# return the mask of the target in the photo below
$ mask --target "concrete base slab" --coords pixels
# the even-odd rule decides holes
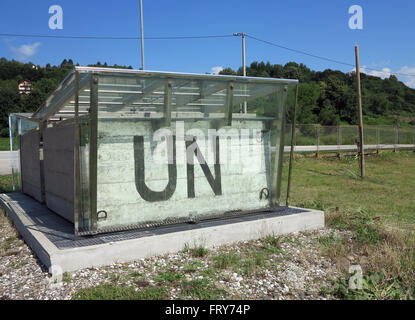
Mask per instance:
[[[302,231],[319,229],[324,227],[324,212],[316,210],[304,209],[292,207],[284,207],[273,212],[256,213],[232,218],[208,220],[193,224],[170,225],[152,229],[127,231],[84,237],[74,235],[72,224],[57,215],[35,200],[21,193],[0,194],[0,204],[5,210],[26,242],[52,274],[56,275],[68,271],[73,271],[83,268],[107,265],[113,263],[128,262],[151,256],[177,252],[181,250],[187,245],[191,247],[200,245],[208,248],[237,242],[262,238],[268,235],[279,235]]]

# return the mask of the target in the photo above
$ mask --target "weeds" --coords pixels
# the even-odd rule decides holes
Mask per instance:
[[[234,251],[229,251],[231,252],[221,253],[213,257],[214,262],[214,266],[219,269],[225,269],[229,268],[233,266],[236,266],[241,259],[240,255],[239,255]]]
[[[184,249],[183,251],[188,253],[193,257],[202,257],[206,256],[209,252],[210,251],[201,245],[193,247],[188,247],[190,246],[186,244]]]
[[[153,278],[154,281],[159,282],[166,282],[171,283],[176,281],[179,280],[185,276],[182,274],[184,273],[167,270],[168,271],[160,272],[159,272],[157,276]]]
[[[184,279],[181,284],[181,288],[183,295],[194,299],[195,298],[202,300],[214,300],[219,299],[225,294],[224,290],[219,289],[209,280],[205,278],[201,279],[197,279],[189,281]]]
[[[76,292],[72,297],[75,300],[158,300],[167,299],[166,289],[162,287],[151,287],[136,291],[134,287],[121,286],[117,286],[109,284],[103,284],[98,286],[82,289]]]
[[[66,272],[64,272],[62,276],[62,281],[66,283],[70,283],[71,281],[71,277],[70,273]]]
[[[398,280],[386,279],[382,273],[372,273],[362,277],[362,287],[358,289],[352,289],[350,288],[348,279],[338,279],[334,284],[332,293],[337,297],[348,300],[386,300],[384,299],[393,300],[413,300],[415,296],[414,288],[404,288]]]

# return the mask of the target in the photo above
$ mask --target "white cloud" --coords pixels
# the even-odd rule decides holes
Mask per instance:
[[[10,46],[10,50],[14,53],[16,59],[24,61],[28,60],[28,59],[36,54],[41,43],[37,42],[36,43],[30,44],[25,44],[18,47]]]
[[[361,73],[363,73],[374,76],[382,78],[382,79],[389,78],[391,74],[395,74],[397,77],[399,81],[401,81],[407,86],[415,89],[415,67],[411,67],[405,66],[401,68],[397,71],[393,71],[389,68],[383,68],[380,70],[371,70],[367,69],[368,67],[364,65],[360,69]],[[355,68],[351,71],[355,73]],[[405,74],[406,74],[410,76],[406,76]]]
[[[396,72],[398,73],[412,75],[414,75],[414,76],[410,76],[398,75],[398,78],[406,84],[407,86],[415,89],[415,72],[415,67],[411,67],[405,66],[403,67]]]
[[[215,66],[211,68],[211,72],[209,73],[214,74],[219,74],[219,72],[223,70],[223,67],[221,66]]]
[[[377,77],[379,77],[383,79],[388,78],[390,77],[392,70],[389,68],[383,68],[380,70],[368,70],[366,65],[361,67],[361,72],[363,73]]]

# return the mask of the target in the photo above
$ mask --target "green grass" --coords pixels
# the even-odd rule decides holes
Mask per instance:
[[[181,287],[182,293],[184,297],[189,297],[193,299],[208,300],[217,300],[221,298],[221,296],[225,294],[224,290],[219,289],[214,285],[210,279],[204,278],[202,279],[198,279],[187,281],[189,280],[182,280]]]
[[[77,300],[162,300],[167,298],[166,289],[162,287],[150,287],[136,291],[135,288],[126,286],[117,286],[110,284],[103,284],[98,286],[82,289],[78,291],[73,295],[72,299]]]
[[[209,253],[209,250],[202,246],[202,245],[191,247],[190,246],[186,244],[184,249],[183,252],[187,252],[188,253],[193,257],[203,257]]]
[[[230,251],[228,252],[220,253],[213,257],[214,262],[214,266],[219,269],[225,269],[236,266],[239,262],[241,260],[241,256],[234,251]]]
[[[368,218],[379,217],[382,222],[394,227],[408,230],[415,230],[415,199],[414,195],[415,167],[415,153],[408,151],[396,152],[384,152],[377,156],[366,157],[366,177],[360,180],[359,161],[355,156],[341,159],[333,158],[318,159],[296,155],[293,165],[292,186],[290,200],[290,205],[314,208],[331,212],[360,212]],[[284,162],[282,192],[283,204],[285,201],[288,162],[286,158]]]
[[[8,193],[13,192],[12,185],[12,175],[0,175],[0,193]]]
[[[168,270],[166,271],[159,272],[157,276],[152,279],[156,282],[167,283],[172,283],[183,278],[184,276],[184,274],[180,272]]]
[[[10,151],[10,139],[7,137],[0,137],[0,151]]]

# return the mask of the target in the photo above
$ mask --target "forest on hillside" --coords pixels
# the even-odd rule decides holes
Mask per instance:
[[[253,62],[247,69],[247,76],[299,79],[299,87],[297,117],[297,122],[304,124],[318,123],[324,125],[351,124],[357,124],[358,120],[357,107],[356,78],[355,72],[346,73],[336,70],[327,69],[323,71],[313,71],[303,64],[292,62],[283,65],[260,62]],[[408,87],[393,75],[385,79],[361,73],[362,100],[364,120],[365,124],[386,124],[415,125],[415,90]],[[226,68],[219,73],[231,75],[242,75],[242,69],[235,71],[230,68]],[[405,118],[410,120],[406,121],[398,120]]]
[[[0,136],[8,136],[8,114],[15,112],[34,112],[44,103],[49,95],[56,89],[59,84],[70,72],[74,68],[74,64],[72,60],[63,60],[61,64],[57,66],[52,66],[48,63],[45,67],[37,66],[32,63],[23,63],[14,60],[10,61],[2,57],[0,60]],[[30,81],[32,86],[30,94],[24,95],[19,94],[18,84],[25,80]],[[126,66],[116,65],[110,66],[105,63],[96,62],[98,63],[88,66],[119,68],[125,68],[132,69],[132,66]]]
[[[357,124],[356,78],[354,73],[345,73],[336,70],[312,71],[303,64],[292,62],[283,65],[260,62],[253,62],[247,69],[247,76],[300,79],[297,115],[297,122],[306,124],[313,123],[319,123],[323,125],[350,124]],[[48,63],[45,67],[37,66],[32,63],[26,63],[0,58],[0,136],[8,136],[8,114],[15,112],[33,112],[41,106],[52,92],[74,67],[74,61],[65,59],[59,66],[52,66]],[[415,90],[408,87],[392,75],[386,79],[361,74],[364,121],[368,124],[388,124],[415,125]],[[32,89],[29,94],[19,94],[18,84],[25,80],[31,81]],[[227,67],[220,74],[242,75],[242,69],[235,71]],[[90,66],[121,68],[133,68],[130,66],[110,65],[98,63]]]

